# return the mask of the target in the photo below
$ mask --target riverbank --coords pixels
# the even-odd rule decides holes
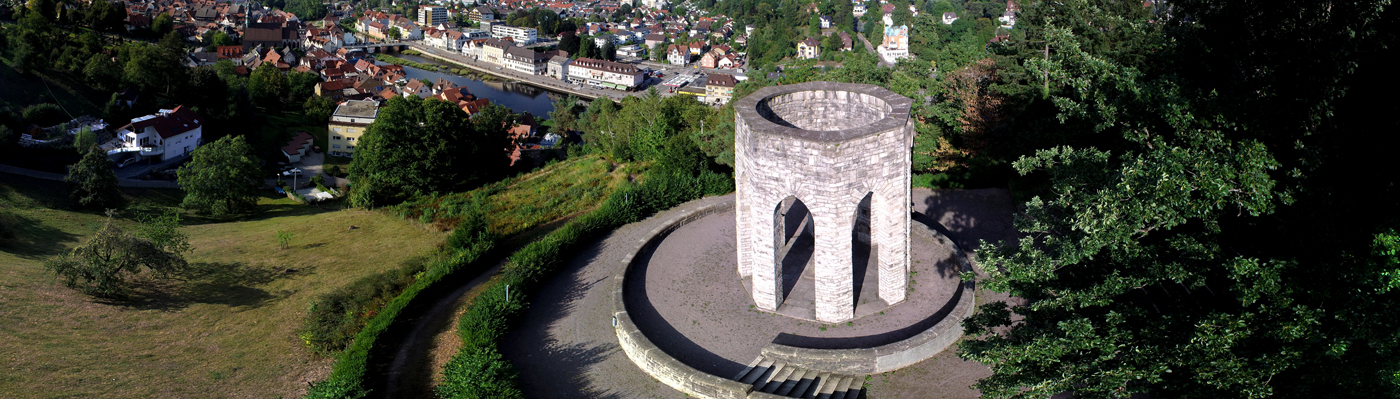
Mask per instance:
[[[601,97],[607,97],[613,100],[618,101],[635,93],[603,89],[596,89],[581,87],[539,75],[527,75],[518,73],[505,68],[470,60],[466,56],[458,54],[442,54],[445,50],[428,48],[416,43],[412,43],[408,46],[415,51],[420,52],[419,56],[469,68],[478,72],[507,79],[546,90],[575,95],[582,99],[591,100]]]

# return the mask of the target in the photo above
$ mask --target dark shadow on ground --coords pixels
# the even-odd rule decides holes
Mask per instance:
[[[937,222],[938,230],[952,239],[965,251],[970,254],[979,248],[983,240],[991,243],[1000,241],[1009,234],[1014,234],[1011,216],[1015,211],[1015,206],[1008,191],[1004,189],[975,189],[973,190],[937,190],[926,196],[920,210],[918,205],[915,212],[920,212]],[[915,193],[916,198],[922,193]]]
[[[11,253],[27,259],[39,259],[63,253],[70,244],[77,242],[77,236],[48,225],[37,219],[17,214],[0,209],[0,251]]]
[[[619,350],[614,339],[594,345],[579,343],[561,345],[557,339],[551,336],[551,327],[574,312],[590,288],[600,284],[614,284],[611,278],[585,280],[584,271],[604,250],[600,239],[580,249],[559,276],[551,279],[536,292],[531,300],[532,304],[524,319],[501,344],[503,353],[526,378],[522,378],[522,390],[528,398],[593,398],[616,399],[621,397],[618,393],[602,391],[588,383],[587,371],[605,360],[608,354]]]
[[[957,255],[950,253],[949,257],[937,260],[935,269],[941,277],[950,278],[957,276],[960,272],[961,266],[957,259],[952,257]],[[922,213],[914,212],[911,216],[911,221],[922,224],[956,242],[956,241],[946,227],[943,226],[931,217]]]
[[[646,289],[646,273],[651,268],[637,267],[628,271],[626,279],[628,283],[624,288],[625,306],[633,321],[648,339],[665,348],[668,354],[685,364],[712,375],[733,375],[743,369],[746,365],[729,360],[705,349],[681,333],[662,316],[652,303]],[[634,260],[634,264],[649,265],[657,245],[666,239],[668,233],[659,236],[643,249]]]
[[[296,270],[260,265],[249,265],[241,262],[227,263],[200,262],[190,264],[187,269],[176,273],[168,279],[145,275],[135,278],[126,292],[115,297],[98,299],[99,303],[145,310],[177,311],[196,303],[225,305],[249,309],[263,306],[271,302],[285,298],[297,292],[293,290],[270,292],[258,287],[283,278],[288,278],[295,274],[311,272],[305,268]]]
[[[950,299],[931,315],[911,325],[895,330],[879,334],[859,337],[825,338],[801,336],[788,333],[780,333],[772,342],[778,344],[804,348],[823,349],[843,349],[868,348],[897,342],[917,335],[932,327],[949,315],[956,306],[964,290],[972,288],[970,283],[960,283]],[[957,260],[951,256],[937,260],[936,269],[944,276],[957,276],[959,268]],[[910,219],[922,224],[939,231],[936,223],[931,225],[927,222],[930,218],[915,212]]]

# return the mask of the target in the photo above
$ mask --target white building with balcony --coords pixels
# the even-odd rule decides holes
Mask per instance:
[[[173,109],[162,109],[156,114],[139,117],[117,130],[115,139],[100,146],[110,157],[124,153],[132,153],[143,157],[164,160],[189,154],[202,143],[202,118],[183,106],[178,106]]]
[[[492,37],[503,38],[510,37],[514,41],[516,45],[529,45],[535,43],[537,39],[538,30],[534,28],[526,28],[503,25],[493,25],[490,29]]]

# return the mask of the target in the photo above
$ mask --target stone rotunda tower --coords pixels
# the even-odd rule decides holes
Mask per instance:
[[[738,267],[740,276],[751,281],[751,295],[758,308],[777,312],[794,286],[792,272],[784,273],[786,259],[789,269],[814,263],[815,294],[809,301],[815,306],[815,319],[824,322],[840,322],[854,318],[858,288],[868,264],[875,264],[879,299],[889,305],[904,301],[908,290],[911,151],[914,129],[909,117],[912,100],[877,86],[828,82],[813,82],[764,88],[736,102],[736,207]],[[800,247],[810,249],[810,255],[788,259]]]

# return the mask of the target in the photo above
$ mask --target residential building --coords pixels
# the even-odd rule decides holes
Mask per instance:
[[[568,68],[572,61],[573,60],[565,56],[553,56],[548,60],[547,67],[546,76],[561,80],[568,80]]]
[[[474,22],[495,21],[495,14],[493,10],[485,6],[479,6],[469,11],[469,19]]]
[[[439,6],[424,5],[419,7],[417,23],[421,26],[435,26],[441,23],[448,21],[447,8]]]
[[[593,86],[611,88],[621,90],[630,90],[642,84],[643,80],[643,73],[631,65],[608,61],[585,58],[578,58],[567,68],[568,80],[573,83],[587,84]]]
[[[533,44],[537,39],[538,30],[534,28],[526,28],[503,25],[493,25],[491,28],[491,36],[498,38],[510,38],[518,45],[526,45]]]
[[[850,35],[843,31],[842,31],[837,34],[842,42],[842,46],[841,51],[852,51],[854,42],[853,39]]]
[[[724,104],[728,102],[732,99],[733,91],[738,82],[736,78],[732,75],[716,73],[712,73],[707,76],[706,85],[706,101],[715,104]]]
[[[293,163],[300,162],[302,157],[310,150],[314,142],[313,137],[308,133],[304,131],[298,131],[296,135],[285,145],[281,149],[282,153],[286,156],[289,163]]]
[[[824,15],[819,17],[820,25],[822,29],[828,29],[832,28],[833,22],[832,17]]]
[[[629,45],[621,46],[616,49],[617,55],[634,58],[642,58],[647,56],[647,49],[640,45],[632,44],[634,45]]]
[[[908,30],[907,26],[900,26],[888,27],[884,29],[882,44],[878,46],[877,50],[881,58],[888,63],[894,63],[903,58],[908,58],[912,56],[909,54],[908,35]]]
[[[820,41],[814,38],[809,38],[802,41],[797,44],[797,57],[804,59],[817,59],[820,55]]]
[[[109,155],[116,155],[122,153],[132,153],[143,157],[164,160],[189,154],[202,143],[202,118],[182,105],[171,109],[162,109],[155,114],[132,119],[130,123],[116,130],[116,140],[102,146],[102,150],[107,150]]]
[[[683,66],[688,64],[690,59],[690,51],[687,46],[678,44],[671,44],[667,50],[667,59],[670,64]]]
[[[501,40],[496,38],[492,38],[486,40],[482,47],[480,59],[492,64],[499,65],[504,65],[505,50],[515,46],[510,40]]]
[[[504,66],[512,70],[523,73],[535,75],[542,75],[546,73],[548,58],[528,48],[516,46],[513,46],[505,50],[504,59]]]
[[[953,12],[947,12],[942,15],[942,23],[946,25],[950,25],[955,22],[958,18],[957,14]]]
[[[379,103],[371,100],[357,101],[351,100],[343,103],[337,107],[328,124],[329,143],[330,147],[327,151],[332,155],[339,156],[352,157],[356,146],[368,127],[377,117]]]

